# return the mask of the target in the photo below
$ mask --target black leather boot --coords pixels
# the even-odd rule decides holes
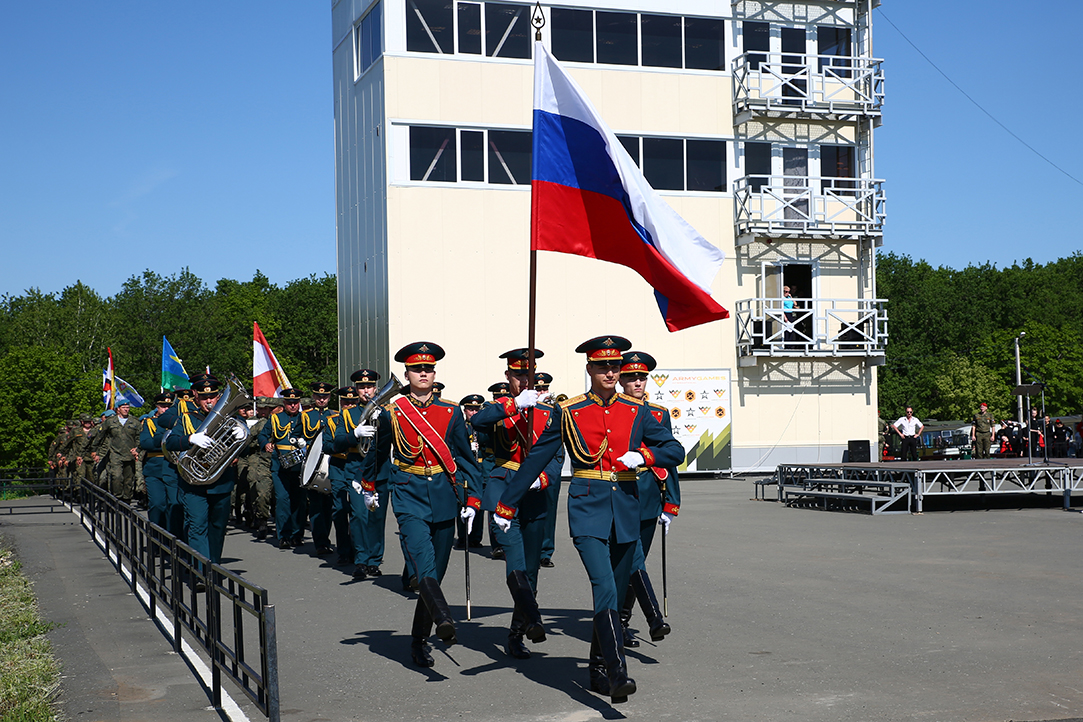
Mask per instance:
[[[607,610],[594,616],[594,629],[605,666],[609,687],[609,694],[613,704],[626,702],[628,695],[636,692],[636,683],[628,677],[623,645],[623,635],[620,628],[619,612],[615,610]]]
[[[515,604],[515,608],[519,610],[523,620],[522,631],[531,642],[538,643],[545,641],[546,635],[534,592],[524,570],[515,570],[508,575],[507,583]]]
[[[631,582],[626,592],[624,602],[620,611],[620,617],[625,647],[634,648],[640,646],[640,642],[635,637],[629,628],[629,625],[636,598]]]
[[[457,642],[454,624],[448,605],[437,580],[431,577],[424,577],[419,580],[419,595],[428,608],[429,613],[436,626],[436,634],[449,647]]]
[[[592,630],[592,634],[588,666],[590,685],[591,691],[607,696],[609,695],[610,688],[604,660],[601,653],[596,632]]]
[[[430,648],[426,641],[431,632],[432,622],[425,604],[422,599],[418,599],[415,609],[411,632],[412,637],[411,646],[411,654],[413,662],[420,667],[430,668],[434,666],[434,660],[429,652]]]
[[[646,571],[638,570],[631,574],[631,585],[634,589],[649,627],[651,640],[656,642],[661,640],[671,632],[671,627],[664,619],[652,586]]]
[[[518,606],[513,609],[512,621],[509,630],[508,639],[506,649],[508,655],[516,659],[529,659],[531,655],[523,641],[523,631],[524,620]]]

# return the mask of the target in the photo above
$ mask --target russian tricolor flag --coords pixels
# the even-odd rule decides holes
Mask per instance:
[[[710,286],[724,260],[724,253],[705,239],[656,194],[614,134],[600,117],[584,94],[539,41],[535,45],[532,194],[532,249],[562,252],[617,263],[635,270],[652,286],[668,329],[676,331],[730,316],[710,295]]]

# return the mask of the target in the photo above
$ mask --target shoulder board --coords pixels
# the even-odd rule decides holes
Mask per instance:
[[[670,410],[666,407],[649,401],[645,404],[650,408],[651,408],[666,412],[668,414]]]
[[[565,409],[575,404],[583,402],[587,399],[587,394],[580,394],[580,395],[567,399],[559,403],[560,408]]]
[[[641,399],[637,399],[631,396],[618,392],[617,395],[619,399],[628,403],[642,406],[645,402]]]
[[[456,408],[460,405],[458,403],[450,400],[445,400],[441,398],[437,402],[437,403]]]

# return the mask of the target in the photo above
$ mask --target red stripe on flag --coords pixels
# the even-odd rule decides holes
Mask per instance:
[[[674,331],[729,317],[729,313],[708,294],[686,277],[635,231],[621,202],[609,196],[542,181],[533,181],[532,186],[532,204],[540,220],[533,227],[532,248],[588,257],[623,265],[639,273],[665,300],[663,311],[668,329]]]

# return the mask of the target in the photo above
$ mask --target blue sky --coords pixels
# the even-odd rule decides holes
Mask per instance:
[[[31,286],[56,292],[80,279],[106,296],[115,293],[127,278],[148,268],[167,275],[185,266],[209,283],[223,277],[249,279],[258,267],[276,283],[336,270],[330,2],[113,2],[9,3],[0,29],[2,170],[0,174],[0,231],[6,260],[0,267],[0,293],[19,294]],[[970,95],[1027,142],[1077,178],[1083,179],[1083,103],[1074,52],[1083,18],[1083,2],[1063,0],[1044,3],[1039,17],[1005,1],[887,0],[875,14],[875,55],[885,58],[887,99],[884,124],[876,133],[877,176],[886,179],[888,225],[884,249],[956,268],[989,262],[1002,266],[1027,257],[1043,263],[1083,249],[1075,211],[1083,205],[1083,188],[1010,137],[938,74],[884,19],[885,14]]]

